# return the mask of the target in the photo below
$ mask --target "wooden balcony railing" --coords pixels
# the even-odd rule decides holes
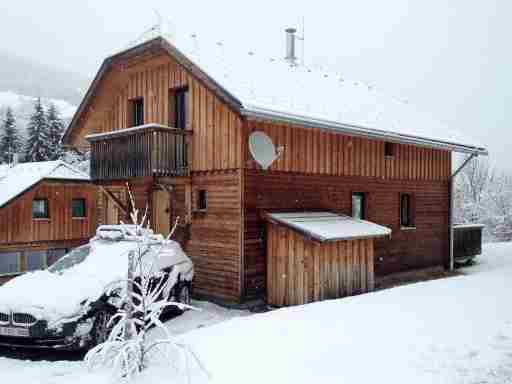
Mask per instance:
[[[170,176],[189,176],[188,152],[190,131],[153,124],[141,126],[99,134],[90,135],[85,138],[91,143],[91,177],[93,181],[110,180],[118,180],[136,177],[157,176],[161,177]]]

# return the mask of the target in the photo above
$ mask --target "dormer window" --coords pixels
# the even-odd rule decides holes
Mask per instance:
[[[139,126],[144,124],[144,99],[142,98],[139,98],[135,99],[129,100],[129,114],[131,119],[130,124],[132,126]]]

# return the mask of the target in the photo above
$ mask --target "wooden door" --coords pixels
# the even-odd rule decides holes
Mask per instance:
[[[105,214],[104,224],[111,225],[116,225],[120,223],[119,220],[120,219],[118,209],[112,200],[110,199],[105,195],[103,195],[104,207],[105,205],[104,216]]]
[[[170,197],[168,192],[164,190],[154,190],[152,196],[153,199],[152,204],[152,219],[153,228],[152,228],[155,233],[159,233],[165,236],[169,235],[170,229],[170,220],[171,222],[170,213],[171,212],[170,205]]]

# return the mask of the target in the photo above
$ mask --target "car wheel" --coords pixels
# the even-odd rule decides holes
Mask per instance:
[[[112,328],[109,324],[112,316],[107,310],[101,310],[97,312],[92,330],[92,339],[93,345],[97,345],[103,343],[107,341],[110,334]]]
[[[178,302],[183,304],[190,305],[191,301],[191,297],[189,285],[187,284],[181,284],[178,295]]]

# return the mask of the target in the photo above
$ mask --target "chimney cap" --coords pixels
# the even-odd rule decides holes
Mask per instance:
[[[296,28],[288,27],[290,28],[286,28],[285,31],[285,32],[290,33],[296,33],[297,31],[297,29]]]

